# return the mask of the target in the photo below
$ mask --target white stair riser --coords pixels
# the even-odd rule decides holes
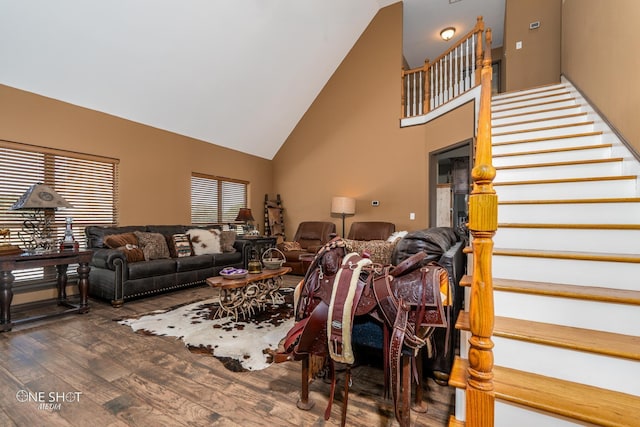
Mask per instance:
[[[498,135],[492,136],[492,143],[496,143],[527,139],[542,138],[548,138],[575,134],[579,134],[588,132],[592,132],[594,127],[593,124],[583,124],[567,127],[558,127],[540,130],[533,128],[529,131],[525,132],[511,133],[507,133],[503,135]],[[503,132],[495,132],[499,134]]]
[[[566,92],[569,88],[563,83],[558,83],[558,84],[546,87],[543,89],[539,88],[535,88],[499,94],[492,96],[492,101],[499,102],[510,99],[521,97],[540,96],[549,93],[554,93],[559,91]]]
[[[640,395],[640,384],[637,380],[640,376],[640,363],[634,361],[559,348],[521,341],[493,336],[495,346],[493,350],[495,365],[531,372],[542,375],[635,395]]]
[[[528,249],[558,251],[571,251],[605,253],[640,254],[640,230],[573,229],[542,228],[517,228],[508,227],[499,229],[494,237],[494,247],[504,249]],[[569,218],[563,222],[572,222]],[[561,218],[557,219],[562,222]]]
[[[585,112],[578,116],[565,117],[559,116],[558,118],[541,120],[534,122],[526,122],[526,120],[521,120],[526,123],[515,123],[510,125],[498,126],[496,124],[492,124],[492,133],[503,133],[512,132],[536,128],[567,125],[588,121],[588,116]]]
[[[517,108],[508,108],[502,109],[498,111],[492,111],[491,115],[492,121],[495,119],[516,114],[533,113],[543,109],[555,109],[565,107],[571,107],[577,104],[574,99],[563,100],[554,102],[546,103],[539,105],[538,104],[534,105]]]
[[[502,125],[524,121],[533,120],[537,120],[557,117],[563,115],[575,114],[583,112],[582,106],[576,104],[568,106],[568,108],[556,109],[552,107],[525,112],[523,111],[514,111],[512,115],[505,112],[502,112],[493,116],[491,122],[493,126]]]
[[[516,155],[512,156],[498,157],[494,157],[492,162],[494,167],[507,166],[526,164],[535,164],[553,162],[575,161],[584,160],[602,159],[611,157],[611,147],[605,147],[603,148],[598,148],[563,151],[557,151],[545,153]]]
[[[625,179],[621,180],[590,181],[574,182],[567,182],[543,184],[501,185],[496,185],[495,187],[499,200],[508,201],[544,199],[557,200],[568,199],[605,198],[632,197],[636,195],[636,181],[633,179]]]
[[[555,149],[598,145],[602,144],[602,135],[598,134],[596,135],[580,136],[557,139],[545,139],[533,141],[524,141],[512,144],[496,145],[492,145],[492,154],[501,154],[518,153],[530,151]]]
[[[494,409],[494,427],[511,427],[515,426],[520,427],[584,427],[590,425],[553,414],[539,411],[496,398]],[[458,400],[456,400],[456,407],[458,404]]]
[[[526,320],[615,333],[627,335],[638,335],[638,324],[640,324],[640,311],[636,305],[622,304],[556,297],[494,290],[494,310],[496,316],[508,317]]]
[[[574,260],[530,257],[521,257],[501,255],[493,255],[493,277],[528,281],[549,282],[565,284],[573,284],[587,286],[595,286],[615,289],[638,290],[638,283],[631,278],[640,277],[640,263]]]
[[[606,223],[615,224],[636,224],[640,217],[640,203],[619,203],[586,203],[530,204],[498,205],[498,221],[506,223],[556,223],[569,222],[579,224],[603,223],[606,219]]]
[[[533,104],[545,104],[555,102],[560,102],[568,100],[571,100],[575,102],[573,95],[566,92],[557,94],[545,97],[538,97],[527,99],[520,99],[522,100],[515,99],[501,103],[492,104],[492,108],[491,109],[492,113],[506,110],[515,109],[523,106],[527,106]]]
[[[535,179],[537,180],[554,179],[587,178],[597,176],[622,176],[622,161],[615,162],[587,163],[570,165],[535,167],[497,170],[494,183],[519,181]]]

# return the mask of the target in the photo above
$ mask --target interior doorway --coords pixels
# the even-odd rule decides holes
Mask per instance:
[[[468,199],[470,191],[470,172],[472,163],[471,156],[471,140],[467,140],[449,147],[430,153],[430,174],[429,197],[430,227],[452,227],[465,236],[467,235],[468,209]]]

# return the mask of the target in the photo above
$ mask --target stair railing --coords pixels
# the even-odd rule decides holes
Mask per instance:
[[[492,76],[491,55],[491,29],[486,29],[486,43],[480,76],[481,89],[478,122],[478,128],[474,167],[471,172],[473,184],[473,188],[469,198],[469,229],[472,236],[473,268],[469,304],[470,333],[468,359],[469,363],[466,390],[466,425],[470,427],[489,427],[494,425],[494,403],[492,334],[494,326],[494,313],[492,265],[493,237],[497,229],[497,214],[498,198],[493,186],[496,171],[492,164],[491,135],[491,80]]]
[[[463,37],[455,44],[431,63],[427,59],[422,67],[402,71],[402,118],[423,115],[456,97],[468,91],[480,83],[480,69],[482,65],[482,36],[484,29],[483,16],[479,16],[473,29]]]

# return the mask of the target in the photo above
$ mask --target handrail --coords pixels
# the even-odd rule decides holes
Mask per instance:
[[[480,83],[480,75],[479,71],[482,64],[482,35],[484,31],[484,24],[482,16],[479,16],[473,29],[431,63],[427,59],[422,67],[402,71],[401,75],[402,85],[402,118],[412,117],[425,114],[437,107],[466,92]]]
[[[478,131],[475,164],[472,170],[473,189],[469,198],[469,229],[472,235],[473,267],[469,309],[470,326],[468,379],[466,389],[466,425],[470,427],[489,427],[494,425],[494,404],[495,398],[493,382],[493,343],[491,338],[494,325],[494,312],[492,270],[493,237],[497,229],[497,214],[498,198],[493,186],[496,171],[492,164],[491,133],[491,80],[492,76],[491,55],[491,29],[486,29],[486,41],[480,76],[481,89],[478,122]]]

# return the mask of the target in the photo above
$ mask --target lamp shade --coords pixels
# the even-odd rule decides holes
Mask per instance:
[[[355,199],[353,198],[338,196],[332,198],[331,212],[337,214],[348,214],[350,215],[355,214]]]
[[[54,208],[70,208],[74,207],[49,186],[41,183],[31,185],[27,190],[10,208],[10,210],[37,209]]]
[[[254,221],[251,210],[250,208],[240,208],[240,209],[237,216],[235,220],[238,221],[248,222],[249,221]]]

